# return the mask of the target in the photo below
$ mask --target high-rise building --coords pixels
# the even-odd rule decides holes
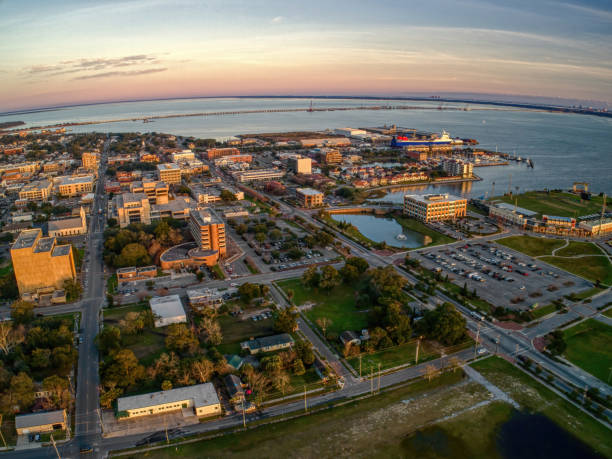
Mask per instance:
[[[139,223],[150,224],[151,220],[151,210],[148,196],[143,193],[124,193],[113,197],[113,203],[116,210],[118,223],[121,228],[125,227],[132,223]]]
[[[75,279],[76,273],[71,244],[58,245],[55,237],[43,237],[41,228],[22,231],[11,247],[11,257],[18,288],[20,294],[37,292],[38,290],[49,289],[53,290],[62,288],[64,281]]]
[[[312,160],[309,158],[298,156],[296,156],[288,159],[288,168],[293,171],[297,174],[312,174]]]
[[[145,193],[149,199],[150,204],[164,204],[168,203],[169,186],[165,182],[146,179],[141,180],[143,181],[135,181],[130,183],[130,192],[135,193]]]
[[[427,195],[404,195],[404,213],[409,216],[426,222],[431,221],[438,221],[462,217],[466,217],[467,207],[467,199],[446,194],[429,194]]]
[[[341,154],[338,150],[334,149],[322,149],[319,155],[322,163],[328,164],[339,164],[342,162],[343,158]]]
[[[471,178],[473,175],[473,164],[470,162],[464,161],[460,159],[451,158],[443,160],[442,165],[443,169],[448,175],[453,177],[458,176],[464,178]]]
[[[225,226],[221,219],[210,209],[204,209],[202,210],[193,210],[190,212],[189,227],[192,235],[200,250],[205,251],[217,251],[220,257],[225,256],[227,251],[226,244]]]

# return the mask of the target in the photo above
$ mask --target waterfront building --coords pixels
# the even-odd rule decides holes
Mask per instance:
[[[521,213],[512,209],[491,205],[489,208],[489,217],[494,220],[501,224],[518,226],[524,228],[528,219]]]
[[[159,180],[168,184],[181,184],[181,169],[179,165],[174,163],[165,163],[157,165]]]
[[[149,300],[149,304],[154,317],[154,326],[159,328],[178,323],[186,323],[187,321],[186,314],[179,296],[175,294],[162,297],[154,297]]]
[[[10,252],[18,288],[21,295],[35,292],[40,289],[61,289],[65,280],[73,280],[76,276],[74,260],[71,245],[57,245],[56,237],[43,237],[41,228],[22,231],[11,247]]]
[[[130,192],[135,193],[143,193],[147,195],[150,204],[164,204],[168,203],[169,185],[161,181],[157,181],[148,179],[144,179],[141,181],[135,181],[130,183]]]
[[[309,188],[297,188],[296,193],[298,201],[302,207],[310,208],[319,207],[323,205],[323,193],[317,190]]]
[[[113,197],[113,204],[116,210],[117,218],[120,227],[122,228],[127,226],[132,223],[139,223],[150,224],[151,220],[151,209],[148,196],[143,193],[124,193]]]
[[[288,160],[288,168],[297,174],[312,174],[312,159],[296,155],[295,157],[290,157]]]
[[[576,219],[571,217],[552,216],[544,215],[542,217],[542,222],[547,226],[553,227],[568,228],[573,229],[576,225]]]
[[[334,133],[340,135],[348,137],[366,136],[368,133],[367,131],[360,129],[350,128],[346,127],[348,128],[338,128],[334,130]]]
[[[94,185],[94,175],[85,175],[83,176],[75,176],[59,177],[58,182],[58,187],[60,195],[67,197],[71,197],[92,192]]]
[[[85,169],[92,170],[97,170],[99,165],[100,159],[100,154],[96,152],[84,152],[82,155],[82,165]]]
[[[19,193],[19,199],[29,201],[47,201],[51,195],[52,189],[52,183],[47,180],[40,180],[38,181],[32,182],[23,186]]]
[[[201,251],[217,251],[217,257],[225,257],[227,249],[226,244],[225,225],[218,216],[210,209],[204,209],[202,210],[192,210],[190,214],[189,227],[191,233],[198,246]]]
[[[447,194],[429,194],[425,195],[404,195],[404,214],[425,222],[452,219],[466,216],[467,208],[467,199]]]
[[[49,237],[59,237],[79,235],[87,233],[87,220],[84,208],[81,205],[79,213],[79,217],[56,220],[52,220],[48,222],[48,233]]]
[[[149,393],[117,398],[117,414],[120,419],[162,414],[178,411],[191,407],[196,417],[203,417],[221,414],[221,405],[213,383],[206,383],[189,386],[163,391]]]
[[[284,177],[285,173],[284,171],[274,168],[267,169],[256,169],[252,170],[242,171],[233,172],[232,174],[236,180],[242,183],[246,182],[257,181],[262,181],[278,179]]]
[[[456,177],[469,178],[473,177],[473,164],[470,162],[464,161],[460,159],[449,158],[442,161],[442,167],[445,172],[450,176]]]
[[[206,154],[206,158],[209,160],[213,160],[225,156],[236,155],[240,155],[240,150],[231,146],[230,148],[215,148],[207,149]]]
[[[326,138],[321,138],[301,139],[300,142],[301,147],[305,148],[320,147],[334,147],[349,146],[351,145],[351,141],[345,137],[330,137]]]
[[[579,225],[579,227],[590,235],[593,236],[604,235],[602,234],[612,233],[612,218],[605,218],[607,219],[600,220],[600,219],[582,222]]]

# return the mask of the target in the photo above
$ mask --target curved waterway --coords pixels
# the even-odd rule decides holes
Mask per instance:
[[[424,236],[417,232],[405,229],[398,223],[394,219],[365,214],[332,214],[331,218],[336,221],[349,223],[353,225],[367,238],[375,242],[385,242],[390,246],[405,248],[414,248],[424,246]],[[405,239],[401,236],[399,240],[397,235],[403,235]]]

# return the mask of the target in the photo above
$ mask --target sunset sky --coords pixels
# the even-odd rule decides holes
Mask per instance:
[[[0,0],[0,112],[17,109],[102,101],[168,97],[269,94],[322,95],[336,94],[397,96],[420,92],[459,92],[514,94],[612,101],[612,5],[610,1],[437,0],[419,1],[393,0],[361,1],[193,0],[69,1]]]

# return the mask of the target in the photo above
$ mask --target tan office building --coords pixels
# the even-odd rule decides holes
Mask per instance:
[[[324,194],[318,190],[307,188],[297,188],[296,193],[298,201],[302,207],[310,208],[319,207],[323,205],[323,200]]]
[[[426,195],[404,195],[404,214],[422,221],[439,221],[462,217],[466,217],[467,207],[467,200],[463,198],[454,196],[447,194],[430,194]]]
[[[47,180],[40,180],[24,185],[22,189],[19,192],[19,200],[38,201],[47,201],[52,193],[52,183]]]
[[[296,156],[288,159],[288,168],[297,174],[312,174],[312,160],[309,158]]]
[[[35,292],[39,289],[61,289],[65,280],[70,280],[76,277],[75,265],[71,245],[57,245],[56,237],[42,237],[42,230],[38,228],[22,231],[11,248],[11,257],[18,287],[20,294]]]
[[[168,204],[169,185],[161,181],[146,180],[131,182],[130,185],[130,192],[135,193],[143,193],[147,195],[150,204]]]
[[[71,197],[92,192],[94,183],[94,177],[90,174],[85,176],[74,176],[60,177],[58,183],[59,193],[63,196]]]
[[[178,411],[188,408],[192,408],[194,414],[198,417],[204,417],[221,414],[221,407],[219,399],[215,389],[212,383],[205,383],[184,387],[163,391],[117,398],[117,413],[120,420],[122,419],[161,414]]]
[[[82,166],[87,169],[92,170],[97,170],[99,165],[100,159],[100,154],[96,152],[84,152],[82,155]]]
[[[113,201],[116,211],[118,223],[121,228],[125,227],[132,223],[139,223],[150,224],[151,220],[151,210],[148,196],[143,193],[124,193],[114,197]]]
[[[227,251],[226,244],[225,226],[221,219],[216,216],[211,209],[206,209],[202,210],[192,210],[190,214],[189,225],[191,233],[199,248],[203,251],[218,251],[220,257],[225,256]]]
[[[159,180],[168,184],[181,184],[181,170],[180,166],[174,163],[165,163],[157,165]]]

